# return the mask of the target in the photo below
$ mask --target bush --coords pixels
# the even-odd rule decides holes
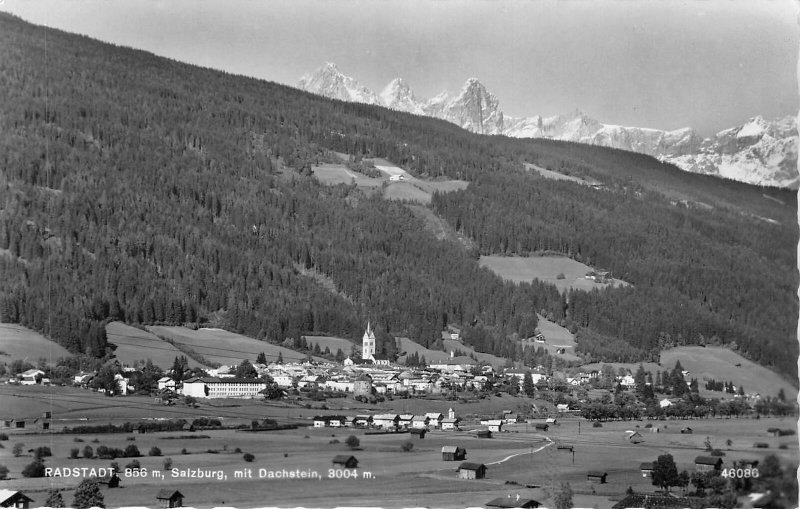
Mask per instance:
[[[90,459],[94,457],[94,451],[92,447],[88,445],[86,445],[83,450],[83,457],[87,459]]]
[[[125,469],[128,470],[139,470],[141,467],[140,463],[138,460],[134,460],[129,463],[125,465]]]
[[[9,469],[4,465],[0,465],[0,480],[4,480],[8,477]]]
[[[56,508],[62,508],[65,506],[63,498],[60,491],[56,490],[50,490],[47,500],[44,505],[47,507]]]
[[[5,441],[9,440],[9,436],[5,433],[0,433],[0,441]]]
[[[713,449],[710,453],[711,456],[716,456],[714,457],[721,456],[725,456],[725,452],[722,451],[718,449]]]
[[[85,441],[82,438],[78,437],[74,437],[73,440],[73,442],[79,443],[83,443]]]
[[[23,451],[24,445],[23,443],[16,443],[13,448],[12,450],[13,456],[17,457],[21,456]]]
[[[410,441],[406,441],[401,444],[401,449],[406,452],[410,452],[413,448],[414,447],[414,443]]]
[[[80,451],[78,448],[72,448],[70,451],[69,458],[72,459],[76,459],[79,457]]]
[[[126,436],[126,441],[134,441],[136,440],[135,436],[128,436],[127,438]]]
[[[355,449],[359,447],[360,443],[360,440],[354,435],[349,435],[345,442],[351,449]]]
[[[39,446],[41,447],[37,447],[34,453],[34,457],[37,458],[41,458],[48,457],[52,456],[52,453],[49,447],[45,446]]]
[[[161,451],[158,447],[154,446],[149,450],[148,456],[161,456]]]
[[[182,448],[181,453],[183,455],[189,454],[188,453],[188,452],[186,448]]]
[[[25,477],[34,478],[45,477],[45,469],[44,462],[40,458],[36,458],[33,462],[29,464],[22,470],[22,475]]]
[[[95,439],[91,440],[91,443],[99,443],[99,439],[97,438],[93,438]]]
[[[243,456],[244,461],[248,462],[252,462],[255,458],[253,454],[249,453],[245,453]]]
[[[329,441],[329,444],[337,444],[341,442],[337,439],[333,439]]]
[[[594,421],[592,425],[594,428],[598,428],[602,427],[602,424],[598,421]]]
[[[756,442],[753,447],[756,448],[769,448],[769,444],[768,443],[760,442]]]
[[[136,445],[130,444],[125,448],[124,452],[124,456],[127,457],[140,457],[141,455]]]
[[[105,507],[104,498],[100,489],[99,483],[94,479],[84,479],[78,486],[75,491],[74,498],[71,507],[78,509],[87,509],[93,507]]]
[[[242,453],[242,452],[241,448],[237,447],[236,449],[235,447],[234,453]]]
[[[172,458],[170,457],[166,457],[163,461],[163,469],[166,470],[170,470],[172,466],[173,462]]]

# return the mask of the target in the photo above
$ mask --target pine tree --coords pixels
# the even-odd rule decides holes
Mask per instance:
[[[44,505],[47,507],[56,508],[62,508],[65,506],[63,498],[60,491],[56,490],[51,490],[47,499]]]
[[[532,379],[532,375],[530,371],[527,371],[524,376],[523,381],[523,390],[525,394],[529,397],[534,397],[535,391],[535,387]]]

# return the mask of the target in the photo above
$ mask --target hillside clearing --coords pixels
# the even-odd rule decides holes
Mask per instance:
[[[260,352],[264,352],[268,362],[276,361],[280,354],[285,362],[301,362],[306,360],[307,356],[296,351],[252,338],[220,329],[213,328],[202,328],[195,330],[178,326],[148,326],[147,329],[155,335],[167,337],[177,343],[185,345],[204,357],[207,361],[219,363],[223,365],[238,365],[245,359],[253,363]],[[314,356],[314,360],[323,361],[325,360]]]
[[[479,262],[481,266],[488,268],[504,279],[517,283],[530,281],[537,279],[554,284],[562,294],[570,289],[586,290],[599,289],[617,285],[624,286],[629,284],[621,280],[611,279],[611,283],[599,283],[585,277],[587,273],[596,269],[564,256],[555,256],[551,255],[522,257],[518,256],[504,256],[493,255],[489,256],[481,256]],[[558,277],[563,274],[563,278]]]
[[[44,358],[48,364],[54,364],[59,358],[72,356],[68,350],[38,333],[19,324],[0,323],[0,351],[4,354],[0,356],[0,362],[7,362],[11,360],[20,359],[35,364],[40,358]]]
[[[145,361],[149,358],[155,365],[165,369],[170,369],[176,356],[186,355],[173,345],[146,331],[125,324],[121,322],[112,322],[105,326],[108,342],[117,346],[114,353],[119,362],[125,365],[132,365],[136,361]],[[187,357],[190,368],[199,367],[207,367],[192,359]]]

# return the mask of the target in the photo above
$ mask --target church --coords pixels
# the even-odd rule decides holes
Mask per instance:
[[[366,361],[370,361],[374,364],[379,365],[389,365],[390,363],[388,359],[375,359],[376,347],[376,340],[374,332],[371,328],[371,324],[368,322],[367,328],[362,338],[362,360]]]

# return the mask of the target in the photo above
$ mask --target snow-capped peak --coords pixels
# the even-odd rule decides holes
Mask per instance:
[[[392,109],[423,115],[423,103],[417,100],[413,92],[406,82],[401,78],[395,78],[383,89],[379,95],[383,105]]]
[[[380,99],[370,90],[362,85],[352,78],[343,74],[334,63],[329,62],[312,73],[302,77],[298,85],[301,89],[327,97],[339,100],[372,104],[381,104]]]

